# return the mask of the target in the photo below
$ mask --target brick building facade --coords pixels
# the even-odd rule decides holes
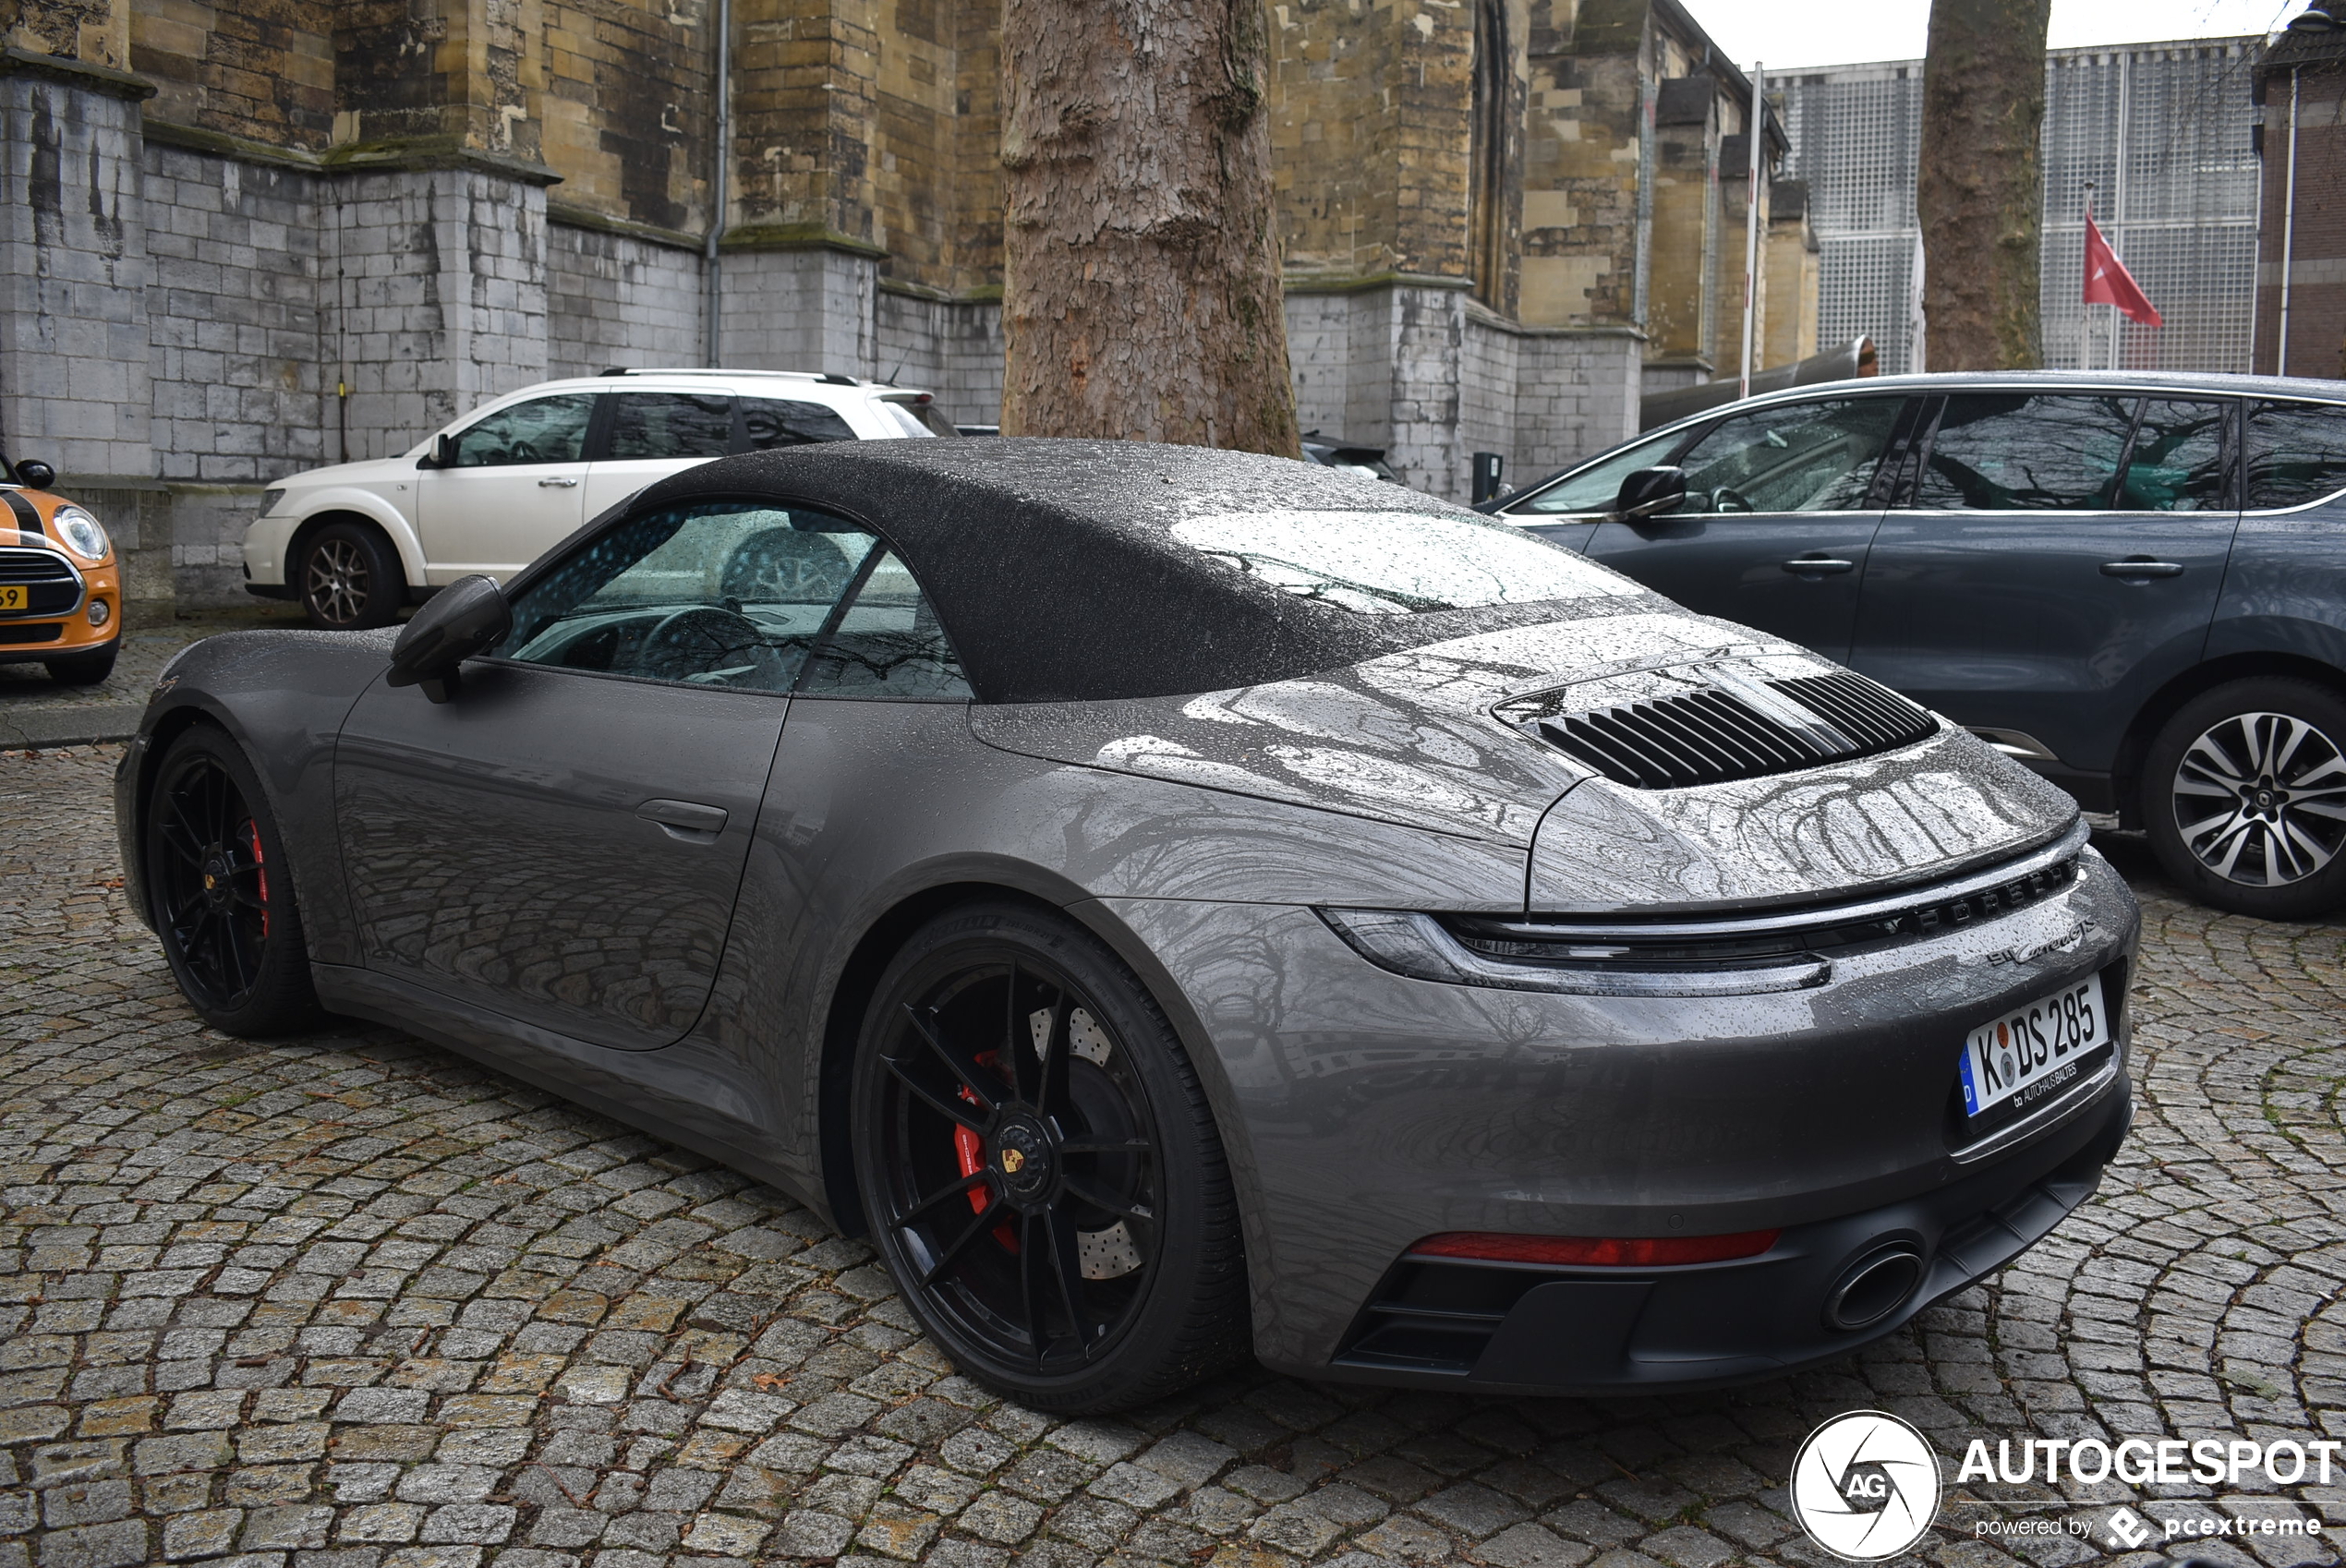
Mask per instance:
[[[2346,378],[2346,32],[2281,32],[2257,66],[2264,158],[2255,334],[2256,371],[2310,377]],[[2286,359],[2282,356],[2284,293],[2287,297]],[[2294,167],[2293,212],[2289,194]]]
[[[998,0],[21,0],[0,69],[7,148],[0,237],[0,444],[52,461],[131,548],[137,597],[236,600],[241,530],[265,482],[303,466],[395,452],[483,399],[535,380],[623,365],[722,364],[841,371],[930,387],[962,422],[992,420],[1001,389]],[[1273,130],[1294,371],[1303,428],[1386,449],[1413,484],[1456,494],[1475,450],[1502,452],[1515,475],[1542,472],[1635,431],[1639,394],[1736,368],[1749,86],[1674,0],[1285,0],[1271,6]],[[1795,190],[1771,229],[1762,304],[1767,363],[1814,348],[1814,251]],[[711,211],[719,156],[715,31],[731,16],[723,221]],[[1784,148],[1772,119],[1760,143],[1772,163]]]

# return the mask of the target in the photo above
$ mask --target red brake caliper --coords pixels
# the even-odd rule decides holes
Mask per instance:
[[[265,941],[270,934],[269,893],[265,860],[258,830],[257,822],[248,821],[246,825],[249,846],[257,871],[257,895],[261,906],[261,935]]]
[[[959,1168],[962,1177],[973,1176],[986,1167],[984,1142],[974,1129],[956,1125],[953,1137]],[[1006,1222],[992,1232],[994,1238],[1010,1252],[1016,1253],[1019,1249],[1018,1240],[1010,1225]],[[967,1198],[973,1212],[983,1213],[987,1204],[987,1188],[978,1187],[968,1193]],[[995,1067],[998,1062],[998,1052],[986,1052],[974,1058],[981,1066]],[[965,1103],[976,1104],[976,1097],[964,1086],[958,1092]]]

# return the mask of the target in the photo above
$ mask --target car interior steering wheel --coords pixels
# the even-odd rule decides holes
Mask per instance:
[[[723,669],[752,667],[760,662],[766,642],[765,633],[744,615],[721,606],[702,605],[684,608],[661,618],[645,636],[637,653],[637,674],[652,679],[681,681]]]
[[[1712,491],[1711,511],[1717,513],[1755,513],[1758,510],[1757,506],[1739,492],[1729,487],[1720,487]]]

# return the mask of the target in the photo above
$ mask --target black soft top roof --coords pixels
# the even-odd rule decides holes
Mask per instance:
[[[1183,446],[1113,441],[994,438],[836,442],[738,455],[708,462],[648,487],[633,509],[726,498],[803,504],[868,525],[898,549],[930,597],[981,702],[1101,701],[1215,691],[1332,670],[1367,658],[1486,631],[1559,619],[1555,605],[1517,604],[1418,614],[1361,614],[1300,597],[1236,573],[1173,537],[1172,525],[1191,517],[1272,509],[1444,515],[1502,528],[1469,510],[1386,483],[1294,460]]]

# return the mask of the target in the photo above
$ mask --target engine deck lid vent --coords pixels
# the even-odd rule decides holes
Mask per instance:
[[[1730,665],[1705,665],[1643,678],[1644,689],[1632,694],[1621,681],[1602,681],[1499,705],[1493,714],[1609,779],[1639,790],[1677,789],[1779,774],[1889,752],[1935,734],[1941,724],[1929,711],[1861,675],[1829,669],[1776,678]]]

